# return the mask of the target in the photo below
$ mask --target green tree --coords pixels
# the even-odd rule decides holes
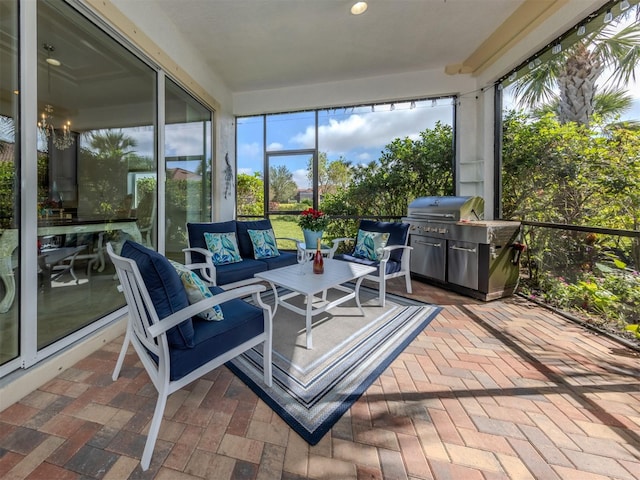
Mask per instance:
[[[640,131],[603,125],[595,115],[590,127],[571,122],[562,124],[551,114],[538,118],[521,113],[508,112],[503,123],[503,218],[607,228],[637,230],[640,223]],[[536,256],[535,260],[538,268],[561,272],[566,278],[578,278],[581,270],[593,264],[597,248],[613,249],[630,255],[636,265],[640,265],[640,248],[637,241],[614,236],[616,245],[604,237],[592,237],[580,232],[567,232],[560,235],[555,230],[530,228],[528,241]]]
[[[129,170],[128,161],[134,157],[134,149],[137,144],[135,139],[124,134],[120,129],[116,131],[99,131],[87,133],[88,148],[80,149],[81,160],[79,164],[79,176],[84,192],[79,200],[81,207],[88,213],[108,218],[115,215],[127,191],[127,174]]]
[[[298,189],[297,185],[293,179],[293,175],[286,166],[281,165],[276,167],[270,167],[269,172],[269,200],[275,202],[284,203],[293,199],[296,195]]]
[[[598,152],[607,156],[602,169],[602,174],[598,176],[598,184],[602,189],[604,200],[599,211],[602,222],[611,222],[611,228],[620,228],[630,230],[640,230],[640,132],[636,129],[613,128],[609,130],[606,145]],[[636,269],[640,266],[640,239],[633,237],[632,242],[631,256]]]
[[[551,113],[538,120],[532,121],[530,117],[522,113],[511,112],[505,118],[503,125],[503,217],[579,225],[588,225],[595,221],[606,221],[598,218],[602,201],[600,180],[609,158],[607,151],[609,140],[606,136],[598,135],[595,123],[592,129],[573,123],[561,124]]]
[[[330,161],[328,160],[326,152],[319,152],[318,163],[318,183],[319,193],[323,196],[329,194],[334,194],[341,190],[347,188],[351,181],[353,174],[351,163],[342,157],[336,160]],[[308,172],[307,176],[311,184],[313,180],[313,169],[312,160],[310,160],[307,167]]]
[[[238,173],[237,178],[237,211],[238,215],[257,216],[262,216],[264,213],[264,183],[258,172],[251,175],[243,173]]]
[[[619,102],[614,96],[624,95],[624,91],[609,88],[598,92],[598,81],[603,73],[608,70],[613,72],[609,82],[619,86],[628,84],[630,79],[635,79],[635,71],[640,59],[640,26],[638,6],[634,6],[627,14],[632,15],[631,10],[635,11],[636,21],[617,31],[613,23],[603,23],[599,29],[587,34],[555,56],[517,81],[514,92],[520,106],[535,108],[543,104],[553,105],[560,123],[574,122],[584,125],[589,124],[597,106],[603,107],[602,113],[611,114],[606,109]]]
[[[425,129],[417,140],[397,138],[385,147],[378,162],[373,162],[367,165],[353,167],[353,180],[347,189],[326,197],[322,204],[322,208],[332,215],[385,216],[401,216],[406,214],[408,203],[419,196],[453,194],[453,127],[438,122],[433,129]]]

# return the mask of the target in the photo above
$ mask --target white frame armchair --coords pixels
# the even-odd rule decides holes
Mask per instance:
[[[366,279],[379,283],[379,304],[384,307],[386,303],[386,280],[394,278],[405,277],[405,287],[408,294],[412,294],[412,289],[410,269],[410,252],[414,248],[408,245],[409,234],[407,233],[404,240],[405,244],[388,245],[383,248],[381,258],[376,262],[378,267],[377,274],[373,274],[365,276]],[[402,249],[401,257],[400,266],[399,270],[391,273],[387,273],[387,265],[393,252]],[[333,246],[329,254],[329,258],[334,258],[341,243],[351,242],[355,244],[356,238],[342,237],[333,240]],[[384,222],[372,222],[368,224],[363,220],[360,225],[366,230],[368,225],[384,225]],[[338,259],[345,261],[352,261],[338,254]]]
[[[129,311],[129,317],[124,341],[112,375],[113,381],[117,380],[128,349],[130,341],[158,393],[158,398],[141,460],[142,470],[148,470],[160,428],[168,396],[178,390],[247,350],[263,342],[264,381],[267,386],[272,387],[272,316],[270,308],[262,302],[259,294],[266,289],[263,285],[254,285],[223,292],[182,309],[160,320],[135,260],[114,254],[111,244],[107,244],[107,251],[115,266],[120,283],[119,289],[124,293]],[[167,334],[169,330],[203,311],[230,300],[243,298],[251,295],[255,305],[262,309],[264,322],[263,332],[233,348],[220,352],[211,352],[205,363],[175,380],[170,379],[171,367],[170,346]]]

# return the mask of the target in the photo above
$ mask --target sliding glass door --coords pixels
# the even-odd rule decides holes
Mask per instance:
[[[37,344],[40,349],[76,331],[124,305],[124,299],[117,290],[113,268],[106,257],[105,245],[110,241],[117,247],[128,237],[154,248],[153,226],[156,222],[157,187],[155,181],[137,182],[140,171],[155,180],[157,164],[154,146],[156,133],[156,72],[63,1],[41,1],[37,3],[38,65],[38,272],[32,283],[37,284]]]
[[[18,276],[18,244],[20,235],[19,186],[19,160],[20,156],[19,141],[18,94],[20,90],[18,76],[18,10],[16,0],[0,0],[0,16],[2,20],[3,46],[0,50],[0,61],[2,66],[0,73],[0,207],[0,366],[18,357],[19,353],[19,311],[16,300],[20,295]]]

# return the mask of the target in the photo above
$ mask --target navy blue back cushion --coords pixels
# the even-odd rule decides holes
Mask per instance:
[[[135,260],[156,311],[160,320],[190,305],[183,285],[175,269],[164,256],[137,243],[127,240],[122,247],[121,256]],[[194,347],[194,328],[190,318],[167,331],[168,342],[170,346],[180,349],[188,349]]]
[[[359,227],[359,229],[372,232],[390,233],[387,245],[406,245],[409,228],[409,223],[391,222],[383,222],[368,220],[361,220]],[[390,259],[400,263],[404,249],[398,249],[391,252]]]
[[[221,233],[236,232],[236,220],[230,220],[232,221],[207,223],[186,223],[189,242],[189,246],[192,247],[207,249],[204,233]],[[196,253],[192,253],[192,263],[200,263],[204,262],[204,257],[201,255]]]
[[[253,245],[250,237],[248,233],[248,229],[257,230],[266,230],[272,228],[271,220],[265,219],[264,220],[250,221],[237,221],[237,229],[238,243],[241,257],[246,258],[255,259],[254,254]]]

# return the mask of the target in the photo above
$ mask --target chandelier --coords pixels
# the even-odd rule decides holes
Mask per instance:
[[[62,150],[69,148],[74,144],[74,137],[70,129],[71,122],[67,121],[59,128],[54,127],[54,110],[52,105],[46,104],[43,111],[40,116],[37,124],[40,132],[46,138],[47,142],[51,140],[53,144],[57,149]],[[47,57],[45,60],[47,64],[47,70],[48,92],[51,93],[51,66],[59,67],[63,64],[57,59],[52,57],[51,53],[55,51],[55,47],[45,42],[43,46],[47,53]]]
[[[71,122],[69,121],[63,124],[61,129],[56,129],[53,124],[53,106],[46,104],[38,122],[38,128],[47,140],[51,139],[53,144],[57,149],[62,150],[69,148],[74,144],[74,137],[70,129]]]

